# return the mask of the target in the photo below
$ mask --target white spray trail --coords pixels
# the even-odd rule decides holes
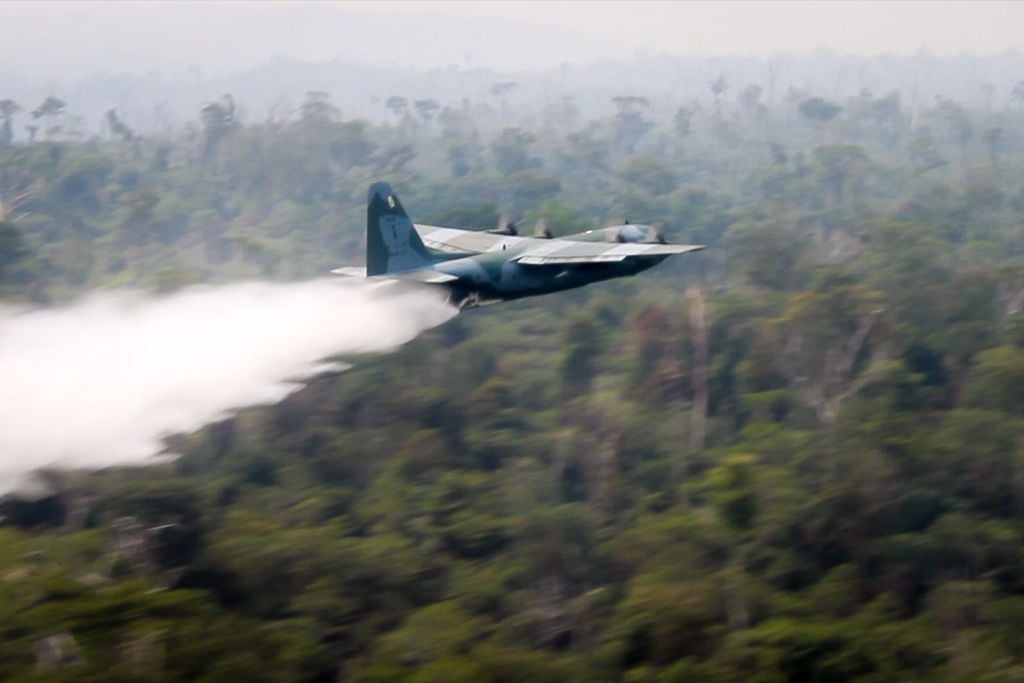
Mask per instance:
[[[132,293],[96,294],[71,307],[51,310],[0,309],[0,492],[13,488],[31,471],[46,466],[89,468],[142,462],[162,449],[161,436],[193,430],[242,406],[276,402],[299,386],[296,382],[324,370],[322,359],[332,354],[390,349],[453,317],[455,310],[428,292],[381,292],[368,285],[332,280],[288,284],[252,283],[193,288],[157,299]]]

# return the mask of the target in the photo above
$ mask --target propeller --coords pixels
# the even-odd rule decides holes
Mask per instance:
[[[507,214],[502,214],[499,219],[498,226],[494,229],[487,232],[493,234],[513,236],[518,235],[518,229],[515,223],[510,220],[509,219]]]
[[[553,238],[553,233],[548,227],[545,219],[542,217],[536,221],[534,228],[534,236],[538,238],[549,239]]]
[[[667,244],[667,241],[664,230],[665,226],[662,221],[651,227],[651,240],[659,244]]]

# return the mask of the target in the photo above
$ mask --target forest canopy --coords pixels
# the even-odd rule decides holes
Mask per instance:
[[[542,99],[522,95],[529,84],[500,78],[479,94],[452,101],[397,91],[380,100],[381,119],[348,118],[327,90],[310,91],[295,109],[256,117],[232,93],[208,100],[186,124],[150,131],[108,106],[101,135],[75,130],[75,100],[0,101],[0,297],[9,304],[67,303],[90,289],[132,286],[167,293],[196,283],[313,277],[362,258],[366,185],[377,178],[392,182],[416,221],[492,229],[503,214],[526,226],[541,218],[556,236],[623,219],[655,225],[672,241],[709,246],[634,279],[466,313],[391,354],[353,358],[351,371],[319,377],[288,399],[168,440],[178,459],[144,468],[45,473],[43,497],[8,496],[0,504],[0,679],[29,681],[763,681],[1015,681],[1024,676],[1024,112],[1024,84],[1005,94],[1007,105],[940,97],[925,103],[905,91],[836,95],[712,75],[692,100],[668,109],[649,92],[607,91],[598,107],[578,100],[571,88]]]

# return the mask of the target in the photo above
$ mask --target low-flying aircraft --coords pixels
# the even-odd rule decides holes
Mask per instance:
[[[462,309],[486,304],[561,291],[608,279],[635,274],[651,268],[670,256],[703,249],[702,245],[666,244],[660,234],[650,226],[629,223],[556,238],[542,228],[535,237],[520,236],[512,225],[493,231],[475,231],[413,223],[389,183],[376,181],[369,189],[367,212],[367,248],[365,272],[360,268],[338,268],[333,273],[372,279],[407,281],[446,288],[451,303]]]

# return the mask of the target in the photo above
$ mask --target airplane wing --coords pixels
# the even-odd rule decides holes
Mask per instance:
[[[427,248],[448,253],[472,254],[498,250],[503,246],[526,249],[515,259],[519,264],[528,265],[615,262],[638,256],[653,256],[678,254],[704,249],[703,245],[680,245],[644,243],[586,242],[555,238],[551,239],[504,235],[421,224],[415,224],[417,230]]]
[[[519,264],[526,265],[576,264],[589,263],[603,263],[624,261],[631,258],[649,256],[664,256],[685,253],[704,249],[704,245],[684,245],[637,243],[626,243],[622,244],[593,242],[576,242],[556,239],[554,240],[543,240],[541,244],[524,252],[515,259]]]
[[[449,253],[481,253],[498,249],[502,244],[509,245],[518,244],[524,240],[535,241],[542,244],[548,240],[497,234],[481,231],[472,231],[446,227],[421,224],[415,224],[416,230],[427,247],[434,250]]]

